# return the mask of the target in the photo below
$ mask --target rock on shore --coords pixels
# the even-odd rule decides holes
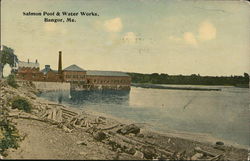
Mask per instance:
[[[8,117],[12,119],[12,123],[16,126],[19,131],[19,135],[24,138],[17,150],[13,149],[9,149],[7,159],[98,159],[121,160],[126,159],[130,160],[153,159],[190,160],[247,160],[248,153],[247,149],[242,149],[225,145],[220,142],[214,143],[214,145],[181,138],[173,137],[142,129],[134,124],[127,125],[113,119],[89,114],[84,111],[76,109],[42,99],[36,96],[37,91],[32,84],[28,82],[24,82],[16,89],[9,86],[4,82],[0,82],[0,88],[1,92],[0,99],[0,108],[5,108],[8,113]],[[9,100],[16,96],[21,96],[28,100],[32,105],[31,113],[27,113],[16,109],[12,109]]]

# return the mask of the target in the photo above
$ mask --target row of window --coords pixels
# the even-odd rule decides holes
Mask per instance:
[[[128,83],[131,81],[127,80],[100,80],[96,79],[98,80],[94,79],[93,82],[94,83],[98,83],[103,84],[108,83],[106,84],[111,83],[122,83],[120,84],[124,83]]]
[[[100,84],[107,84],[112,83],[117,84],[121,83],[120,84],[126,83],[130,83],[130,81],[128,80],[103,80],[96,79],[92,80],[93,83]],[[66,78],[84,78],[87,76],[83,75],[66,75]],[[32,78],[36,78],[34,77],[38,76],[40,75],[32,74]],[[22,78],[24,78],[26,74],[22,74]],[[82,83],[86,82],[84,81],[82,82],[80,83]],[[89,84],[89,81],[88,82]]]
[[[23,77],[22,78],[26,77],[24,76],[29,76],[31,74],[27,74],[23,73],[24,74],[18,74]],[[40,75],[34,74],[31,75],[33,79],[35,77],[40,77]]]
[[[85,78],[87,76],[83,75],[67,75],[64,77],[69,78]]]

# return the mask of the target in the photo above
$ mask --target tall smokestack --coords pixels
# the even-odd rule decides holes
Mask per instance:
[[[58,69],[58,74],[62,74],[62,53],[63,52],[59,51],[59,56]]]

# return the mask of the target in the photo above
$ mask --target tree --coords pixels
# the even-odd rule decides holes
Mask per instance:
[[[245,78],[249,78],[249,74],[248,73],[244,73],[244,76]]]
[[[18,61],[18,59],[16,55],[14,54],[14,50],[11,48],[3,45],[2,48],[2,50],[0,50],[0,73],[2,73],[2,75],[0,77],[3,77],[3,70],[5,65],[8,64],[9,64],[11,68],[15,67]]]

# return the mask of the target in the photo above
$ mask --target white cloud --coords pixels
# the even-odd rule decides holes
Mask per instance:
[[[131,43],[135,43],[136,41],[137,35],[136,37],[135,33],[131,32],[128,32],[124,35],[123,40],[126,42]]]
[[[173,41],[178,42],[182,41],[182,39],[178,37],[174,36],[169,36],[169,39]]]
[[[51,22],[46,22],[44,25],[44,30],[49,33],[59,33],[63,34],[63,35],[67,33],[67,29],[64,27],[58,25],[58,24]]]
[[[184,39],[186,43],[192,45],[197,46],[197,41],[193,33],[191,32],[185,32],[183,35],[183,39]]]
[[[97,30],[102,29],[102,24],[103,22],[99,20],[97,20],[93,22],[92,25],[94,28],[95,29]]]
[[[205,21],[201,23],[199,27],[199,39],[202,40],[211,40],[216,38],[216,29],[214,25],[208,21]]]
[[[182,42],[180,43],[185,43],[190,45],[193,46],[197,46],[198,44],[197,40],[195,36],[192,32],[185,32],[182,37],[170,36],[169,35],[169,40],[179,43]]]
[[[107,20],[104,22],[104,27],[106,31],[111,32],[120,32],[122,29],[123,25],[121,19],[118,17],[113,19]]]
[[[188,44],[194,46],[196,46],[203,41],[207,40],[211,40],[216,38],[216,28],[211,22],[207,21],[202,21],[204,22],[200,23],[198,31],[198,35],[196,36],[191,32],[185,32],[183,35],[183,37],[169,36],[169,40],[177,42],[183,42],[183,41]]]
[[[57,27],[55,23],[54,23],[49,22],[45,23],[44,27],[45,31],[49,32],[53,32],[57,30],[56,29]]]
[[[64,35],[67,33],[67,29],[62,27],[60,29],[60,33]]]

